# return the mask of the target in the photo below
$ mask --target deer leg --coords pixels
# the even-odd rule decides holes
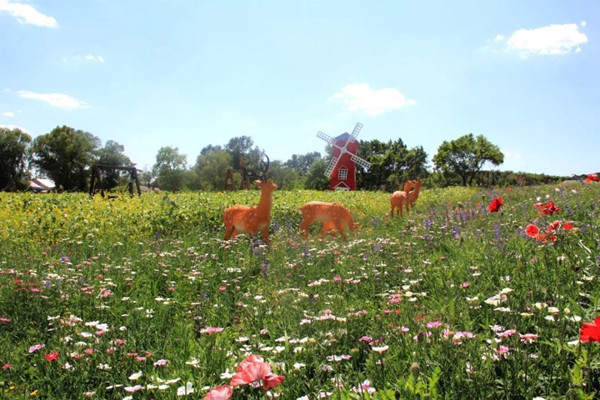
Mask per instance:
[[[267,227],[265,228],[263,228],[261,232],[264,240],[267,245],[270,245],[269,234],[269,228]]]
[[[337,221],[335,221],[335,225],[337,229],[340,234],[340,235],[344,241],[348,241],[347,240],[344,230],[344,228],[341,223],[342,222]]]
[[[310,224],[310,221],[306,220],[302,220],[302,221],[300,225],[300,232],[303,232],[306,240],[307,238],[308,240],[308,228]]]
[[[235,229],[235,227],[233,226],[229,227],[227,225],[225,231],[225,235],[224,239],[225,241],[229,240],[232,234]]]

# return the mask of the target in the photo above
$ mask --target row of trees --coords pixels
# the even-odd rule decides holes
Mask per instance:
[[[77,190],[86,191],[89,183],[90,166],[95,163],[118,166],[134,166],[121,144],[108,140],[103,147],[100,140],[92,134],[66,126],[61,126],[32,140],[29,135],[17,129],[0,128],[0,190],[14,190],[25,189],[30,169],[35,169],[53,180],[57,186],[70,191]],[[433,158],[434,172],[429,171],[427,162],[428,156],[421,146],[409,148],[399,139],[383,142],[378,140],[360,141],[359,156],[371,162],[371,168],[367,171],[359,171],[357,178],[360,189],[395,191],[408,179],[427,178],[431,184],[442,186],[450,184],[470,185],[483,182],[476,179],[485,164],[500,165],[504,158],[502,152],[482,135],[469,134],[452,141],[444,141]],[[210,145],[201,149],[193,165],[188,165],[187,157],[174,147],[161,147],[156,156],[156,162],[151,171],[143,171],[140,176],[143,185],[155,185],[164,190],[223,190],[228,172],[239,182],[242,178],[242,171],[255,169],[263,157],[263,151],[247,136],[233,137],[226,145]],[[293,156],[285,162],[274,160],[270,161],[269,175],[283,189],[328,189],[329,179],[324,176],[331,154],[329,147],[324,156],[317,152]],[[103,188],[111,188],[119,183],[120,176],[116,171],[104,177]],[[498,180],[497,175],[488,175],[488,181]]]
[[[95,163],[114,165],[134,166],[132,162],[124,153],[124,147],[116,142],[108,140],[102,148],[100,139],[89,133],[65,126],[55,128],[49,133],[38,137],[34,140],[27,134],[18,129],[0,128],[0,190],[18,190],[26,188],[31,167],[36,169],[54,181],[57,186],[65,190],[86,190],[90,175],[90,166]]]

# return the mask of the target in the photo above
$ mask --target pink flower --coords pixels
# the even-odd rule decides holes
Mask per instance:
[[[528,344],[533,342],[534,341],[538,338],[538,335],[536,334],[526,333],[528,334],[521,334],[520,337],[521,342]]]
[[[250,384],[254,387],[258,387],[262,384],[263,390],[268,390],[277,386],[284,380],[284,376],[275,375],[271,371],[271,367],[268,363],[264,362],[262,356],[250,355],[243,360],[237,367],[237,372],[233,377],[230,383],[231,386],[234,386]]]
[[[162,366],[167,365],[168,361],[164,359],[161,359],[157,361],[154,364],[154,366]]]
[[[208,334],[218,333],[224,330],[224,328],[218,327],[206,327],[208,328],[201,329],[199,333]]]
[[[43,344],[36,344],[38,345],[34,345],[29,348],[29,353],[32,353],[45,347],[45,345]]]
[[[144,388],[142,386],[138,384],[139,385],[131,386],[124,387],[124,390],[129,393],[134,393]]]
[[[442,325],[441,321],[430,321],[432,322],[428,322],[426,326],[429,328],[433,328],[440,327]]]
[[[0,322],[4,322],[6,323],[10,322],[10,318],[6,318],[2,317],[0,318]]]
[[[497,353],[500,354],[508,354],[510,350],[509,347],[505,346],[501,346],[498,348],[493,350]]]
[[[502,332],[497,333],[497,336],[500,337],[507,337],[511,336],[516,333],[516,330],[512,329],[511,330],[507,330]]]
[[[229,399],[233,395],[233,391],[230,385],[221,385],[211,389],[203,399],[204,400],[225,400]]]

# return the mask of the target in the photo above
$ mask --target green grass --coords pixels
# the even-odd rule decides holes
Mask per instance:
[[[223,241],[222,210],[232,204],[257,204],[259,192],[159,194],[109,201],[77,194],[39,195],[0,193],[0,319],[0,392],[3,398],[82,398],[87,394],[96,399],[149,398],[155,399],[202,398],[209,388],[228,383],[238,364],[248,354],[260,354],[285,381],[271,392],[283,399],[314,398],[325,393],[336,399],[363,398],[531,399],[594,398],[600,389],[599,343],[579,343],[580,325],[597,317],[600,298],[598,278],[600,184],[485,190],[458,188],[422,191],[416,208],[402,218],[390,219],[388,193],[274,192],[270,248],[243,235],[227,247]],[[347,241],[313,236],[306,242],[298,233],[300,204],[313,199],[343,202],[361,225],[357,236]],[[537,224],[543,231],[553,220],[572,221],[575,229],[557,231],[555,241],[537,241],[524,234],[527,224]],[[268,398],[262,389],[236,387],[233,398]],[[551,216],[541,214],[532,204],[553,201],[563,210]],[[487,206],[494,196],[502,196],[505,202],[499,213],[488,213]],[[195,393],[180,398],[176,392],[189,381]],[[376,391],[370,395],[354,389],[368,380]],[[59,359],[47,362],[45,355],[56,350]],[[208,327],[224,328],[217,334],[202,333]],[[46,346],[30,353],[30,347],[40,344]],[[538,335],[528,342],[526,334]]]

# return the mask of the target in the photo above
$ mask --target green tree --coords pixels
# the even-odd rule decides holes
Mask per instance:
[[[241,170],[242,159],[246,165],[254,164],[258,159],[259,161],[261,152],[258,148],[253,148],[254,142],[250,137],[246,136],[232,138],[225,147],[225,150],[230,154],[232,161],[232,167],[236,170]]]
[[[309,153],[302,155],[298,155],[294,154],[289,160],[285,162],[285,166],[292,169],[296,171],[303,176],[307,175],[312,164],[317,160],[321,159],[321,154],[317,151]]]
[[[371,163],[371,166],[367,172],[359,168],[357,176],[358,184],[360,188],[371,190],[382,190],[393,191],[398,190],[403,187],[405,182],[410,179],[424,178],[428,173],[426,166],[427,162],[427,155],[421,146],[409,150],[400,138],[394,141],[389,141],[385,143],[378,140],[366,141],[360,141],[359,151],[358,155]]]
[[[439,146],[437,154],[433,158],[433,162],[436,168],[442,171],[445,175],[450,177],[453,175],[460,177],[464,186],[471,185],[473,179],[482,168],[487,161],[496,166],[504,162],[504,156],[499,147],[493,144],[482,135],[475,136],[470,133],[450,142],[445,141]]]
[[[29,135],[18,129],[11,129],[0,127],[0,190],[7,190],[24,189],[26,186],[26,182],[28,175],[26,171],[26,166],[28,146],[32,139]]]
[[[87,167],[95,162],[94,150],[100,145],[100,140],[92,134],[66,126],[57,127],[47,134],[39,136],[32,143],[32,163],[54,181],[57,187],[61,187],[66,190],[86,190],[89,173]]]
[[[205,150],[205,148],[197,158],[196,163],[193,168],[194,178],[191,188],[195,189],[199,189],[207,191],[222,190],[225,182],[226,172],[231,164],[231,155],[219,147],[211,147],[212,148]]]
[[[324,159],[319,159],[312,164],[306,177],[304,185],[305,189],[320,190],[325,190],[329,189],[329,185],[330,181],[324,174],[328,166],[329,162]]]
[[[132,166],[134,165],[130,159],[124,153],[124,146],[114,141],[110,140],[105,143],[105,146],[96,152],[97,159],[96,161],[98,164],[114,166]],[[116,187],[119,183],[121,172],[117,170],[108,170],[104,175],[104,188],[109,189]]]
[[[304,179],[297,170],[293,169],[289,167],[285,164],[277,160],[273,160],[270,164],[269,170],[267,174],[269,178],[273,180],[278,186],[278,190],[285,190],[300,189],[304,187]]]
[[[151,171],[149,171],[143,170],[142,172],[138,174],[140,181],[141,185],[145,185],[145,186],[149,187],[152,185],[154,178]]]
[[[153,174],[156,178],[156,182],[161,189],[171,191],[179,191],[183,189],[186,177],[187,159],[185,155],[179,154],[178,148],[168,147],[163,147],[159,149],[156,158],[156,162],[153,167]]]

